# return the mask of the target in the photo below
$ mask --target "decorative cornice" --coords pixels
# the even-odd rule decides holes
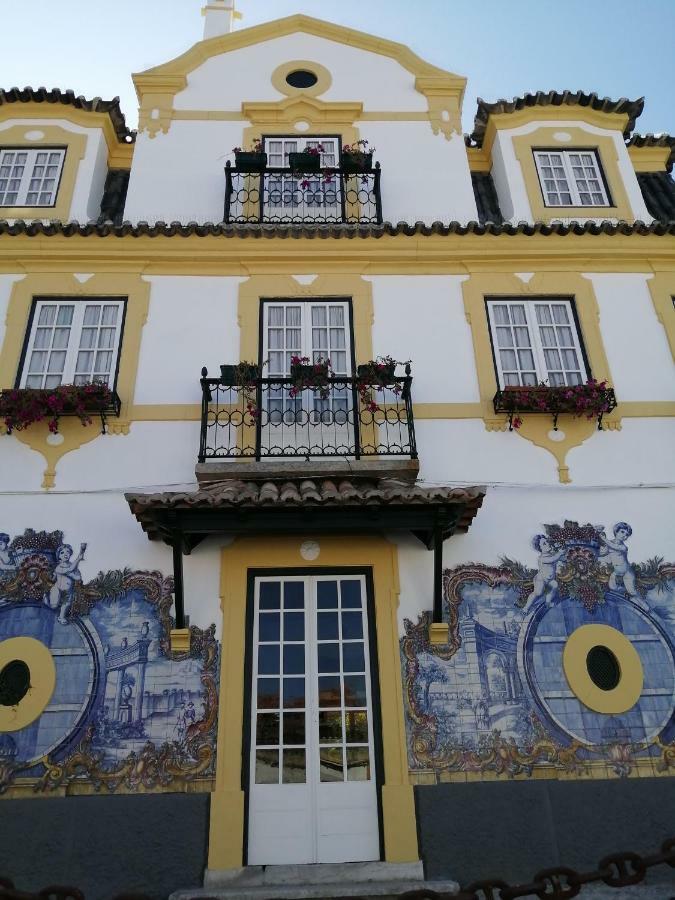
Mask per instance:
[[[309,97],[290,97],[279,101],[265,102],[242,102],[242,116],[253,125],[264,125],[276,123],[292,123],[300,119],[307,119],[316,125],[325,122],[331,124],[352,124],[359,119],[363,109],[363,104],[359,102],[328,102]]]

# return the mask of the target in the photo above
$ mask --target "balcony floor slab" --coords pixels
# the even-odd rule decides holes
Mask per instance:
[[[305,478],[337,478],[341,477],[373,479],[391,478],[412,483],[416,481],[419,471],[419,460],[413,459],[378,458],[356,460],[348,458],[335,457],[328,459],[279,459],[269,458],[258,461],[254,459],[213,461],[196,465],[196,477],[199,484],[205,484],[233,479],[244,481],[269,481]]]

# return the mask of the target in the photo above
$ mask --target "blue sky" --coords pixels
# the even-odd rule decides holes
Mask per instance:
[[[301,12],[405,43],[430,62],[468,77],[463,129],[471,130],[476,97],[492,100],[539,89],[583,89],[616,98],[646,96],[646,108],[638,123],[639,132],[675,132],[675,49],[675,0],[565,0],[561,3],[550,0],[236,0],[244,16],[239,28]],[[182,52],[202,37],[201,0],[32,0],[25,2],[3,0],[1,88],[29,85],[68,88],[86,96],[119,97],[131,127],[137,120],[136,98],[129,73],[157,65]]]

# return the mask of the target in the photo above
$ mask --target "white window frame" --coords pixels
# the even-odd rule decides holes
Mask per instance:
[[[352,373],[353,328],[351,312],[351,304],[349,298],[325,298],[317,297],[312,299],[271,298],[262,300],[262,360],[269,359],[270,350],[269,343],[269,320],[268,311],[270,307],[301,307],[301,344],[298,353],[300,357],[306,356],[313,362],[319,357],[326,358],[326,354],[335,365],[330,349],[315,351],[312,332],[313,327],[330,329],[330,318],[328,310],[329,306],[339,306],[343,308],[345,341],[345,348],[335,348],[345,353],[346,364],[344,372],[334,368],[335,375],[351,377]],[[327,309],[326,326],[314,326],[312,322],[312,307],[323,307]],[[283,372],[273,371],[270,365],[270,376],[289,375],[290,371]],[[282,352],[289,352],[284,348]],[[273,353],[278,348],[273,348]]]
[[[33,307],[31,324],[23,355],[17,387],[24,388],[30,374],[40,374],[36,372],[31,373],[32,352],[44,350],[49,353],[54,349],[65,349],[65,361],[61,372],[47,373],[47,366],[41,374],[46,377],[49,374],[60,375],[60,384],[73,384],[75,381],[79,350],[97,353],[98,349],[112,354],[111,364],[106,383],[110,389],[114,389],[118,370],[127,299],[118,297],[72,297],[61,296],[35,298]],[[97,330],[103,327],[115,327],[115,333],[112,347],[100,347],[84,348],[80,347],[83,328],[88,326],[83,325],[87,306],[117,306],[117,318],[114,326],[104,326],[100,323],[96,326]],[[40,327],[40,314],[43,309],[51,306],[70,306],[74,307],[72,319],[69,328],[68,340],[66,348],[53,348],[53,332],[48,348],[35,348],[37,332]]]
[[[7,207],[50,208],[56,205],[66,154],[66,148],[54,147],[0,147],[0,208]],[[50,164],[48,159],[44,162],[38,162],[41,153],[49,157],[53,154],[59,154],[58,163],[50,163],[58,169],[48,177],[54,182],[47,192],[41,189],[47,177],[47,172],[36,172],[40,166],[43,170]],[[26,159],[22,166],[22,172],[18,178],[12,180],[10,176],[15,169],[15,154],[25,155]],[[38,202],[39,197],[31,203],[28,199],[31,193],[43,194],[48,192],[51,196],[50,202]],[[12,181],[19,182],[12,192],[17,194],[16,200],[10,201],[5,199]],[[35,180],[39,180],[41,188],[36,189]],[[2,174],[4,168],[9,168],[9,172]],[[6,162],[11,157],[11,163]]]
[[[589,377],[583,346],[572,299],[545,296],[537,299],[514,296],[505,297],[491,298],[486,301],[489,326],[498,383],[501,390],[507,385],[505,371],[512,375],[516,371],[512,369],[505,370],[502,364],[500,350],[509,348],[500,348],[496,329],[504,326],[496,321],[495,306],[520,306],[524,307],[526,321],[524,325],[529,331],[530,348],[532,352],[537,385],[543,382],[551,386],[549,371],[545,357],[545,350],[554,349],[560,354],[562,349],[575,349],[579,368],[573,369],[562,366],[558,371],[562,371],[565,376],[567,372],[576,371],[580,373],[581,383],[585,383]],[[545,347],[540,332],[540,327],[568,327],[572,334],[572,345]],[[558,323],[551,326],[542,325],[537,321],[536,306],[549,307],[554,305],[563,305],[567,311],[568,323]],[[513,350],[516,354],[519,348],[514,346]],[[518,376],[524,367],[519,366]],[[520,385],[525,386],[519,376]],[[568,384],[567,377],[564,384]]]
[[[311,210],[323,211],[324,215],[331,213],[331,221],[342,222],[342,187],[340,174],[336,171],[328,182],[324,177],[323,169],[339,169],[341,148],[340,136],[328,136],[270,135],[263,138],[264,151],[268,154],[268,169],[289,169],[289,174],[268,171],[265,176],[267,199],[264,212],[266,216],[279,217],[280,221],[311,218]],[[289,154],[302,152],[322,144],[325,152],[321,154],[320,173],[290,173]],[[272,144],[281,144],[281,152],[272,153]]]
[[[563,208],[567,207],[580,208],[607,207],[612,205],[604,179],[597,149],[556,149],[534,149],[533,153],[543,199],[545,206],[551,208]],[[551,155],[560,156],[560,167],[565,174],[554,177],[555,185],[550,187],[550,173],[545,172],[545,167],[552,168]],[[569,194],[571,203],[551,202],[551,196],[561,199],[563,194]],[[573,159],[587,155],[590,160]],[[588,185],[590,181],[598,183],[592,187]],[[580,174],[579,169],[585,170]],[[583,199],[588,195],[588,200]]]

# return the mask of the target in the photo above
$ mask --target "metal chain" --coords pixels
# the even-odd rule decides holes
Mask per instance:
[[[398,900],[517,900],[524,897],[536,897],[542,900],[568,900],[579,895],[587,884],[601,882],[612,888],[619,888],[637,884],[643,881],[649,869],[663,864],[675,869],[675,838],[670,838],[661,845],[660,851],[646,856],[627,851],[606,856],[600,861],[596,870],[580,873],[568,867],[559,867],[544,869],[535,874],[531,882],[513,886],[499,879],[492,879],[473,882],[458,893],[438,892],[429,887],[408,891],[399,895]],[[0,900],[84,900],[84,895],[77,888],[61,886],[50,886],[35,894],[27,893],[16,890],[11,880],[0,877]],[[141,894],[119,894],[114,900],[151,900]],[[366,900],[362,897],[351,900]]]

